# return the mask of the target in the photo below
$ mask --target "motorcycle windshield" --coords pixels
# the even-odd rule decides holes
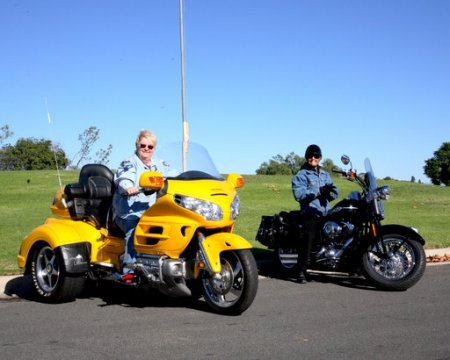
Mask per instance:
[[[171,143],[161,148],[158,152],[157,156],[167,164],[171,169],[167,176],[168,178],[178,176],[185,172],[194,171],[198,173],[198,174],[205,173],[216,179],[223,180],[223,177],[217,169],[208,152],[202,145],[190,142],[187,147],[187,151],[185,154],[185,169],[183,172],[183,149],[182,142],[174,142],[176,143]]]
[[[366,178],[368,182],[368,185],[369,189],[373,191],[377,189],[376,177],[375,177],[371,164],[370,160],[367,158],[366,157],[364,164],[365,164]]]

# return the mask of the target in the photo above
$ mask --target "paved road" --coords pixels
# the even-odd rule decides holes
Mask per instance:
[[[5,359],[72,359],[76,358],[117,359],[250,359],[408,359],[450,359],[450,266],[428,266],[424,277],[417,285],[405,292],[394,293],[374,290],[360,279],[349,280],[341,277],[316,277],[314,282],[302,285],[283,280],[270,278],[262,279],[255,302],[248,311],[237,317],[220,316],[210,312],[203,303],[193,303],[144,294],[110,284],[86,297],[67,304],[49,305],[23,300],[0,301],[0,356]]]

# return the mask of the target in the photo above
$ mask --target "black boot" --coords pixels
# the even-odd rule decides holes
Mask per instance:
[[[297,283],[301,284],[305,284],[307,280],[306,279],[305,273],[304,271],[300,271],[297,276]]]

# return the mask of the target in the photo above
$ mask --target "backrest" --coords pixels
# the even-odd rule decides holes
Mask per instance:
[[[97,226],[105,226],[106,222],[107,213],[112,201],[112,197],[114,192],[114,175],[109,168],[101,164],[87,164],[82,167],[79,177],[79,182],[74,184],[68,184],[64,191],[68,198],[69,204],[69,211],[73,220],[93,219],[97,224]]]

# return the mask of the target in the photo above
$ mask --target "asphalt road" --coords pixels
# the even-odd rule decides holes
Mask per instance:
[[[254,303],[243,315],[234,317],[222,316],[212,313],[204,303],[173,299],[129,289],[119,285],[107,284],[72,303],[53,305],[42,304],[21,299],[0,301],[0,357],[4,359],[74,359],[78,358],[113,359],[284,359],[450,359],[450,266],[428,266],[424,276],[417,285],[405,292],[385,292],[372,289],[361,279],[315,276],[313,282],[303,285],[280,279],[266,278],[260,280],[258,293]]]

